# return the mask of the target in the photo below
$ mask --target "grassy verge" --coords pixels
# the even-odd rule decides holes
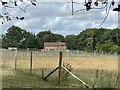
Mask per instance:
[[[7,68],[4,67],[2,70],[3,73],[2,78],[2,87],[5,88],[74,88],[72,87],[77,88],[85,88],[85,86],[83,85],[78,81],[71,76],[68,77],[67,80],[63,81],[62,79],[62,83],[59,85],[57,84],[58,80],[58,72],[56,72],[48,78],[48,80],[46,81],[41,78],[42,77],[41,74],[41,69],[33,69],[33,74],[31,75],[29,75],[29,70],[22,69],[14,70]],[[85,70],[75,69],[77,70],[73,70],[73,73],[92,87],[101,88],[116,88],[117,86],[117,80],[116,82],[117,78],[117,74],[112,72],[106,71],[100,70],[102,71],[94,70],[95,71],[89,70]],[[52,69],[46,69],[44,75],[45,73],[45,77]]]
[[[39,77],[32,75],[30,77],[30,75],[23,72],[17,71],[13,71],[14,75],[6,75],[2,77],[2,87],[5,88],[37,88],[44,87],[42,88],[47,87],[54,87],[54,85],[48,83],[43,80]],[[5,71],[5,70],[9,72],[7,68],[3,68],[3,71]]]
[[[32,75],[28,75],[30,74],[26,72],[21,70],[17,70],[17,71],[9,69],[10,68],[5,68],[5,66],[2,70],[3,73],[2,78],[2,88],[63,88],[74,87],[78,87],[78,86],[74,84],[72,86],[72,84],[70,85],[71,80],[70,80],[63,82],[59,85],[58,85],[57,81],[58,83],[57,79],[58,80],[57,76],[57,72],[48,78],[48,80],[46,81],[41,78],[42,77],[34,73]],[[8,74],[5,74],[6,73]]]

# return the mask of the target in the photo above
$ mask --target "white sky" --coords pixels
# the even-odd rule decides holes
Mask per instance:
[[[15,25],[21,27],[21,28],[26,30],[37,34],[37,33],[41,31],[50,30],[54,33],[56,33],[64,35],[64,36],[70,34],[78,34],[83,30],[87,29],[88,28],[100,28],[99,26],[103,20],[106,16],[106,9],[96,9],[88,11],[80,11],[79,13],[75,13],[75,15],[71,15],[71,5],[70,3],[62,2],[41,2],[41,0],[38,0],[36,8],[35,6],[29,6],[26,11],[28,12],[26,13],[18,9],[16,9],[10,12],[14,15],[23,16],[25,17],[25,19],[21,21],[17,20],[13,20],[9,22],[4,23],[6,24],[1,25],[2,29],[2,32],[0,33],[5,33],[8,28],[13,25]],[[117,28],[118,26],[118,12],[113,11],[111,10],[115,7],[112,6],[110,13],[108,17],[101,27],[110,28]],[[78,4],[74,5],[74,11],[82,9],[86,9],[85,8],[82,3]],[[102,7],[105,5],[101,5],[98,7]],[[24,7],[23,4],[22,7]],[[69,1],[71,0],[67,0]]]

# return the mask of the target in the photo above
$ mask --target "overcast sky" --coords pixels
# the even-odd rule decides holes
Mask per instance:
[[[106,8],[102,9],[95,9],[88,11],[84,10],[77,13],[74,14],[76,15],[71,15],[71,5],[70,3],[62,2],[38,2],[36,7],[34,6],[29,6],[26,11],[28,12],[26,13],[25,13],[19,9],[16,9],[10,12],[15,16],[16,15],[20,16],[24,16],[25,18],[25,19],[21,21],[17,20],[13,20],[5,23],[6,24],[1,25],[2,29],[2,32],[0,33],[5,33],[8,28],[13,25],[15,25],[21,27],[21,28],[26,30],[37,34],[37,33],[41,31],[50,30],[54,33],[56,33],[64,35],[64,36],[70,34],[78,34],[82,31],[88,28],[100,28],[99,26],[102,22],[103,20],[106,16]],[[118,26],[118,13],[114,11],[112,11],[113,7],[111,9],[108,17],[101,27],[110,28],[117,28]],[[82,9],[84,9],[86,8],[82,5],[84,4],[75,4],[74,7],[74,11]],[[104,5],[100,5],[99,7],[104,7]],[[24,8],[24,6],[21,7]]]

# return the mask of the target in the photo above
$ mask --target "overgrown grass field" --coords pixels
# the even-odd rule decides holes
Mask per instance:
[[[59,55],[51,56],[53,55],[46,55],[48,56],[41,55],[37,55],[33,53],[33,58],[32,56],[33,62],[33,68],[31,77],[29,74],[30,62],[30,55],[26,54],[27,55],[22,55],[18,54],[16,58],[17,58],[17,70],[13,70],[14,68],[14,63],[15,57],[13,52],[12,56],[13,54],[12,58],[11,56],[3,56],[3,64],[5,68],[3,68],[3,76],[2,74],[3,79],[2,83],[3,87],[24,87],[26,88],[31,87],[36,88],[34,87],[44,88],[48,88],[53,87],[51,88],[62,87],[74,87],[85,88],[85,86],[71,76],[69,75],[67,79],[66,80],[62,80],[61,85],[59,85],[57,84],[58,80],[58,72],[56,72],[52,75],[49,77],[47,81],[44,81],[42,78],[42,70],[44,70],[44,76],[45,76],[59,65]],[[73,68],[72,73],[74,73],[77,77],[81,79],[92,87],[99,88],[117,88],[118,86],[118,57],[116,56],[110,55],[112,56],[105,55],[107,56],[102,55],[90,56],[91,55],[86,56],[74,55],[70,55],[68,56],[63,54],[63,59],[62,57],[63,62],[66,62],[71,64]],[[9,74],[6,75],[4,71],[8,72]]]

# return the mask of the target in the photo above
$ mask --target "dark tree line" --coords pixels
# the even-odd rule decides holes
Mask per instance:
[[[15,26],[13,26],[8,29],[6,34],[1,36],[3,37],[2,40],[2,46],[3,48],[14,47],[25,49],[28,48],[33,48],[42,49],[43,47],[43,43],[46,42],[53,42],[60,41],[64,41],[64,36],[58,34],[54,34],[50,31],[46,31],[40,32],[36,35],[33,33],[25,31],[27,30],[21,29],[22,28]]]
[[[27,31],[16,26],[13,26],[8,29],[6,34],[4,35],[2,35],[2,48],[15,47],[22,49],[30,48],[43,49],[43,46],[44,42],[55,42],[59,41],[67,43],[66,44],[68,49],[73,50],[85,50],[90,52],[94,51],[101,52],[101,51],[110,52],[112,53],[120,51],[120,39],[119,41],[120,35],[120,29],[116,28],[117,29],[109,29],[101,28],[99,29],[95,28],[91,29],[87,29],[81,32],[77,35],[68,35],[64,37],[64,36],[59,34],[55,34],[50,31],[46,31],[40,32],[36,35],[33,33]]]
[[[77,49],[82,50],[93,51],[95,50],[99,52],[103,51],[108,52],[118,52],[120,49],[120,39],[119,41],[120,35],[120,29],[117,28],[112,30],[110,29],[101,28],[99,29],[87,29],[79,34],[80,35],[75,36],[77,37]]]

